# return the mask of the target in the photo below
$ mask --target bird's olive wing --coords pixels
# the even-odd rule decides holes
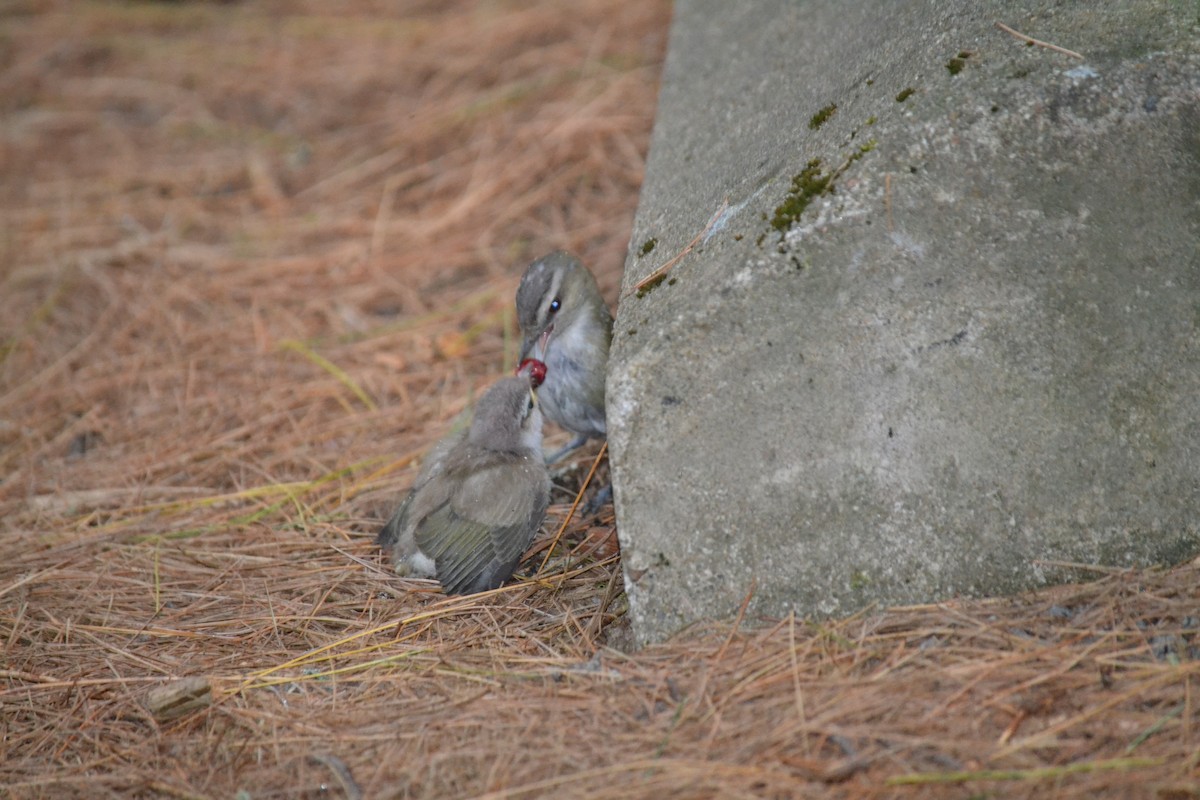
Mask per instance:
[[[479,471],[467,478],[449,500],[423,518],[416,528],[416,541],[421,550],[435,560],[439,580],[448,592],[457,593],[495,587],[509,577],[520,556],[528,546],[545,512],[548,494],[543,484],[536,480],[538,473],[510,463]],[[482,578],[489,578],[482,587],[477,585]]]
[[[438,580],[449,594],[458,594],[494,588],[508,578],[531,538],[529,521],[509,526],[494,526],[460,516],[449,503],[423,519],[416,528],[416,540],[421,550],[435,561]]]
[[[489,545],[490,533],[487,525],[463,517],[456,513],[450,503],[446,503],[422,519],[415,531],[416,542],[421,551],[435,561],[438,579],[448,593],[458,593],[486,568],[492,557]]]

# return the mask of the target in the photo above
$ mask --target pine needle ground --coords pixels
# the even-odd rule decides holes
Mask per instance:
[[[13,0],[0,11],[0,583],[0,783],[9,797],[369,798],[1200,797],[1192,679],[1197,674],[1197,568],[1101,573],[1094,582],[1003,600],[877,610],[834,621],[740,619],[696,627],[665,644],[630,654],[612,512],[569,520],[543,571],[537,572],[595,451],[564,471],[545,532],[516,582],[488,595],[454,599],[389,573],[371,538],[412,477],[425,447],[462,420],[474,395],[514,364],[513,288],[525,261],[555,246],[580,252],[614,302],[643,170],[669,18],[666,2],[376,4],[371,2],[111,3]],[[183,686],[174,708],[155,699]]]

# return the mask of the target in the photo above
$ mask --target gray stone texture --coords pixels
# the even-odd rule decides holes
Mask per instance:
[[[678,2],[647,173],[624,278],[608,379],[608,415],[617,515],[634,628],[640,642],[659,640],[698,618],[730,617],[750,595],[749,614],[819,616],[962,595],[1004,594],[1086,574],[1061,563],[1124,565],[1179,561],[1200,551],[1200,13],[1192,2],[1074,2],[691,0]],[[809,177],[832,177],[832,192],[815,196],[785,233],[770,226],[796,175],[819,158]],[[1020,41],[994,27],[996,22],[1084,54],[1084,61]],[[632,287],[696,240],[663,282],[639,297]],[[833,103],[837,111],[815,128],[814,114]]]

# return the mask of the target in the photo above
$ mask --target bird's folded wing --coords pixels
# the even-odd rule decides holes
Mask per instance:
[[[467,478],[446,502],[423,518],[416,529],[416,541],[421,550],[436,561],[439,582],[450,593],[465,591],[486,572],[506,569],[515,564],[528,545],[545,509],[545,501],[535,478],[537,473],[510,463],[480,470]]]
[[[529,519],[512,526],[495,526],[459,515],[452,504],[448,503],[419,522],[416,531],[416,541],[421,550],[435,561],[438,580],[449,594],[467,593],[486,572],[493,572],[500,567],[515,563],[528,544]]]
[[[449,593],[461,593],[461,587],[471,582],[471,578],[481,572],[491,559],[488,526],[459,516],[447,502],[418,523],[415,533],[416,542],[421,551],[435,561],[438,579]]]

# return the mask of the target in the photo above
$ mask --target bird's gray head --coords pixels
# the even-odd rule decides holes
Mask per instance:
[[[524,274],[518,287],[516,299],[517,316],[524,340],[520,358],[534,357],[544,358],[551,337],[555,331],[563,331],[584,315],[608,312],[593,275],[574,255],[561,251],[556,251],[531,263]]]
[[[488,450],[512,452],[531,449],[541,458],[542,415],[536,404],[528,373],[501,379],[491,386],[478,401],[467,439],[473,444]]]

